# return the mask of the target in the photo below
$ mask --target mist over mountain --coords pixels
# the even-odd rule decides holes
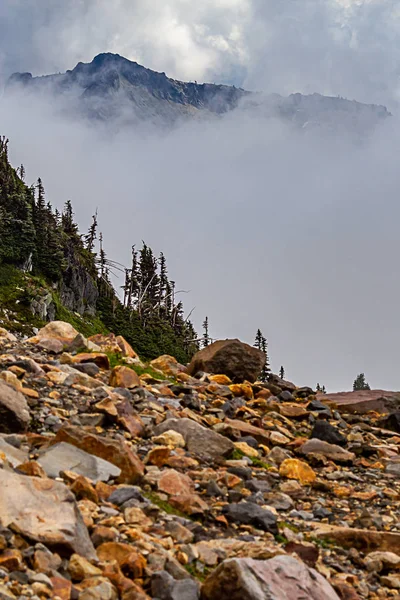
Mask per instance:
[[[157,125],[168,126],[185,120],[214,118],[236,109],[255,112],[261,117],[282,119],[302,128],[325,126],[333,130],[338,127],[362,133],[370,130],[390,114],[384,106],[366,104],[337,97],[329,97],[316,93],[307,96],[297,93],[284,97],[280,95],[251,92],[234,86],[206,83],[184,82],[169,78],[163,73],[159,73],[146,68],[117,54],[105,53],[97,55],[90,63],[78,63],[75,68],[64,73],[35,77],[30,73],[14,73],[9,79],[6,89],[9,93],[14,91],[54,95],[61,101],[69,114],[78,114],[88,118],[123,125],[147,122]]]

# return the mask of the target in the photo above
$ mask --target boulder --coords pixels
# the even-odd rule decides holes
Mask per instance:
[[[67,487],[63,483],[18,474],[4,470],[0,470],[0,524],[5,527],[11,526],[15,530],[32,540],[62,549],[69,554],[76,553],[89,559],[96,559],[96,554],[74,497]]]
[[[297,459],[292,459],[290,458],[283,461],[280,466],[279,473],[280,475],[289,479],[294,479],[299,481],[303,485],[308,485],[313,483],[316,479],[316,475],[312,468],[306,463]]]
[[[265,354],[261,351],[237,339],[228,339],[215,342],[196,353],[191,362],[188,368],[188,373],[193,376],[198,372],[203,371],[209,373],[226,375],[234,382],[242,382],[246,380],[252,382],[256,381],[261,372],[265,362]]]
[[[326,579],[315,570],[308,567],[303,563],[290,556],[278,556],[265,561],[260,561],[247,558],[225,560],[206,580],[201,591],[201,600],[312,600],[339,600],[339,597]]]
[[[233,452],[234,448],[234,444],[227,438],[211,430],[206,428],[194,421],[188,418],[183,418],[179,419],[168,419],[154,428],[154,435],[158,436],[170,430],[176,431],[182,435],[186,443],[186,446],[189,452],[205,458],[214,459],[222,456],[226,456]]]
[[[30,414],[28,405],[25,398],[22,393],[20,393],[0,379],[0,432],[7,433],[13,433],[26,430],[30,422]]]
[[[355,454],[346,450],[338,445],[328,443],[316,438],[312,438],[305,443],[299,448],[299,452],[305,455],[314,454],[321,454],[334,462],[351,463],[355,460]]]
[[[38,462],[41,465],[48,476],[54,478],[59,477],[61,472],[66,471],[72,471],[89,479],[94,482],[103,481],[107,481],[111,478],[118,478],[121,473],[121,469],[109,462],[86,452],[66,442],[61,442],[41,452]]]
[[[71,344],[79,333],[71,324],[61,321],[52,321],[40,330],[34,337],[27,340],[32,343],[37,343],[43,339],[56,339],[66,344]]]
[[[167,355],[163,355],[151,361],[150,365],[152,368],[162,372],[167,376],[176,376],[178,372],[182,370],[183,368],[177,361],[174,357]]]
[[[340,431],[325,420],[321,419],[318,419],[315,424],[311,433],[311,438],[316,438],[328,443],[337,445],[341,446],[346,444],[346,439],[340,432]]]
[[[130,388],[139,387],[141,384],[139,377],[134,370],[126,366],[119,365],[114,368],[111,373],[109,382],[110,386],[114,387],[125,388]]]
[[[144,466],[139,458],[129,447],[125,442],[103,437],[87,432],[81,427],[65,424],[57,433],[53,441],[55,443],[64,441],[93,455],[108,461],[121,469],[121,473],[118,479],[119,483],[134,483],[140,479],[144,473]]]
[[[396,433],[400,434],[400,410],[398,410],[381,419],[380,418],[379,424],[381,427],[395,432]]]
[[[387,413],[393,411],[398,410],[400,406],[400,392],[393,392],[381,390],[359,390],[359,391],[335,393],[329,394],[318,394],[317,398],[328,405],[336,406],[340,412],[364,414],[370,411],[374,411],[380,413]]]
[[[400,533],[388,531],[376,531],[372,530],[320,524],[315,524],[315,529],[312,536],[320,540],[330,540],[345,548],[355,548],[364,552],[381,551],[399,553],[400,545]]]
[[[236,523],[248,525],[252,525],[257,528],[271,533],[275,535],[278,533],[277,517],[272,512],[261,507],[251,502],[236,503],[238,504],[233,503],[223,507],[223,512],[227,517],[230,520]]]

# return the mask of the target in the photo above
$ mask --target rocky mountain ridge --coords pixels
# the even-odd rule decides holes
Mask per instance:
[[[351,411],[307,387],[301,388],[272,374],[267,382],[257,381],[256,370],[262,368],[259,351],[236,340],[220,341],[199,352],[188,366],[179,364],[172,356],[160,356],[146,366],[122,336],[99,334],[86,339],[68,323],[51,322],[30,339],[22,340],[0,329],[0,597],[6,600],[41,600],[47,598],[62,600],[304,600],[347,600],[400,598],[400,530],[397,509],[400,498],[400,405],[363,407],[363,414]]]
[[[304,95],[296,93],[284,98],[278,94],[262,94],[248,91],[232,86],[180,81],[169,78],[163,73],[155,72],[116,54],[104,53],[97,56],[89,63],[78,63],[75,68],[64,73],[34,77],[29,73],[15,73],[10,77],[7,87],[8,91],[14,90],[55,95],[62,102],[63,110],[70,114],[79,114],[92,119],[124,125],[151,122],[158,125],[167,126],[190,119],[214,118],[238,108],[266,118],[278,118],[302,128],[325,127],[332,129],[339,127],[358,133],[368,131],[391,115],[384,106],[370,105],[337,97],[327,97],[320,94]]]

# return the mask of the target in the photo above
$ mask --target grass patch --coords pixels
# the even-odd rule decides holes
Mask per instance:
[[[328,538],[324,539],[317,538],[315,537],[311,537],[310,540],[312,542],[324,549],[331,549],[336,545],[334,541]]]
[[[147,498],[153,504],[157,506],[166,513],[181,517],[186,519],[190,519],[190,517],[178,509],[174,507],[168,502],[161,499],[157,493],[151,491],[149,492],[143,492],[143,496]]]
[[[38,317],[33,315],[30,307],[33,299],[42,293],[47,289],[44,283],[39,279],[26,274],[11,265],[0,264],[0,325],[10,331],[16,333],[31,335],[33,327],[42,327],[46,323]]]
[[[197,568],[195,563],[191,563],[191,564],[184,565],[184,567],[189,574],[194,578],[203,583],[208,576],[212,571],[212,569],[206,566],[201,570]]]
[[[252,457],[247,455],[239,449],[235,448],[232,453],[231,458],[233,460],[240,460],[244,457],[248,458],[252,463],[255,467],[263,468],[267,470],[274,467],[270,464],[257,457]]]
[[[177,381],[174,378],[163,375],[159,372],[155,370],[150,366],[140,367],[142,366],[127,364],[124,360],[124,358],[121,353],[106,352],[109,359],[111,369],[117,366],[121,365],[130,368],[137,373],[138,377],[139,376],[146,374],[150,376],[154,379],[158,381],[168,381],[174,383]]]
[[[281,529],[286,528],[294,532],[295,533],[299,533],[299,528],[293,524],[290,523],[285,521],[282,521],[278,522],[278,527]]]
[[[285,545],[289,543],[288,542],[289,540],[282,534],[277,534],[276,536],[275,534],[275,539],[277,542]]]

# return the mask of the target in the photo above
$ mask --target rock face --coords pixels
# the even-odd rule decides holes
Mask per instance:
[[[101,481],[107,481],[111,478],[118,478],[121,473],[121,469],[107,461],[87,453],[72,445],[64,442],[61,442],[42,452],[37,462],[41,465],[48,476],[54,478],[59,477],[61,472],[66,471],[71,471],[84,476],[90,479],[94,482]]]
[[[209,373],[226,375],[235,382],[249,381],[254,382],[260,374],[265,362],[265,356],[263,352],[236,339],[231,339],[217,341],[196,353],[191,362],[188,368],[188,373],[194,375],[198,372],[203,371]]]
[[[234,444],[227,438],[211,430],[204,427],[192,420],[187,418],[180,419],[168,419],[155,428],[154,433],[156,436],[164,433],[170,430],[176,431],[182,435],[186,443],[187,449],[191,452],[200,456],[205,456],[211,458],[215,458],[229,455],[234,449]]]
[[[322,600],[340,600],[338,596],[330,584],[317,572],[290,556],[279,556],[266,561],[259,561],[251,559],[233,559],[225,561],[209,576],[202,588],[201,600]]]
[[[329,405],[336,405],[338,410],[343,412],[363,414],[372,411],[383,413],[389,412],[400,408],[400,392],[393,392],[382,390],[359,390],[359,391],[335,393],[331,394],[318,394],[318,399]]]
[[[28,405],[25,398],[22,393],[20,393],[0,379],[0,432],[7,433],[17,432],[26,430],[30,422],[30,414]]]
[[[250,524],[259,529],[267,531],[274,534],[278,534],[277,517],[272,512],[262,508],[256,504],[249,502],[242,502],[244,503],[230,504],[224,508],[224,512],[230,520],[237,523],[244,524]]]
[[[5,527],[11,525],[17,530],[30,539],[56,547],[62,547],[65,551],[70,553],[74,552],[90,559],[96,558],[96,554],[73,495],[64,484],[50,480],[24,476],[0,469],[0,524]]]

